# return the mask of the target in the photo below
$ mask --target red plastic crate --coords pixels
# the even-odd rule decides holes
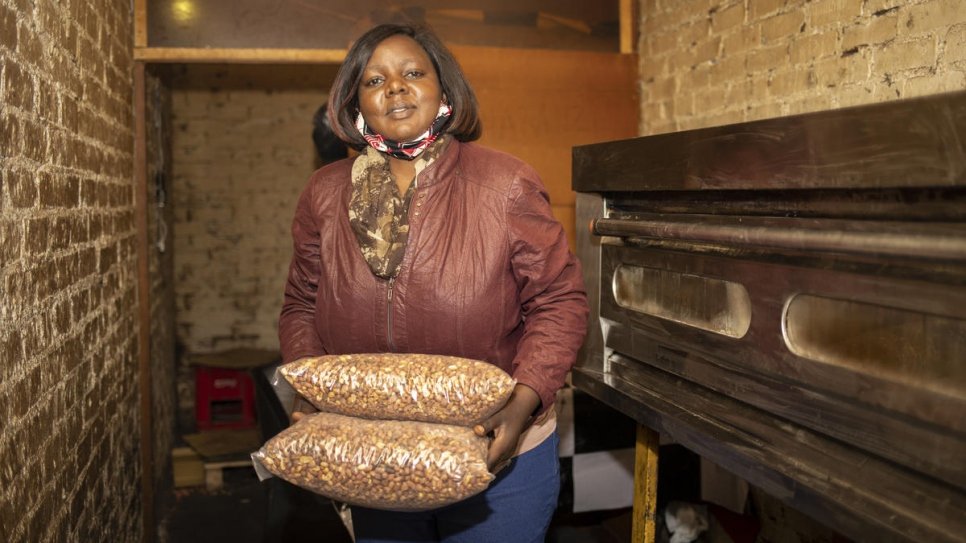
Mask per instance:
[[[254,383],[251,376],[247,371],[200,366],[195,368],[196,394],[196,422],[199,430],[249,428],[256,426],[255,410]]]

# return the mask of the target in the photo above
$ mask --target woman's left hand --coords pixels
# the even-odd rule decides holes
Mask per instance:
[[[511,459],[521,435],[526,428],[532,415],[540,406],[540,398],[534,390],[525,385],[517,384],[507,402],[502,409],[480,424],[473,427],[478,436],[492,436],[488,451],[487,466],[491,473],[497,473]]]

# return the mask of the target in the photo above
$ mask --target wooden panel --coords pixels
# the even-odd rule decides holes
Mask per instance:
[[[637,45],[639,20],[638,15],[637,2],[633,0],[620,0],[619,6],[620,14],[620,52],[627,54],[636,52]]]
[[[151,63],[244,63],[248,64],[271,63],[281,64],[296,63],[341,63],[347,51],[343,49],[258,49],[226,48],[182,48],[136,47],[134,51],[135,60]]]
[[[483,121],[483,136],[480,143],[515,154],[538,170],[548,189],[557,217],[563,221],[572,245],[575,238],[573,215],[575,195],[572,189],[571,163],[573,146],[632,137],[636,134],[638,120],[637,59],[636,55],[467,47],[452,47],[478,97]],[[565,206],[569,212],[564,213],[560,206]]]
[[[920,99],[896,101],[879,104],[638,138],[603,147],[596,145],[575,150],[574,161],[582,183],[577,190],[598,190],[785,189],[919,187],[948,187],[966,184],[966,91]]]
[[[754,408],[728,395],[708,393],[707,389],[643,364],[617,356],[611,358],[611,371],[605,375],[579,366],[573,373],[574,385],[667,437],[708,459],[830,527],[858,541],[892,542],[923,541],[952,543],[962,541],[961,534],[966,533],[966,501],[961,493],[934,479],[923,479],[897,465],[857,451],[837,440],[828,438]]]
[[[148,33],[147,4],[148,0],[134,0],[134,14],[135,36],[134,43],[135,47],[144,47],[148,45]]]
[[[620,0],[554,0],[424,0],[335,0],[317,1],[241,0],[151,0],[147,5],[151,45],[160,47],[229,48],[291,48],[314,49],[343,48],[376,23],[408,22],[429,24],[446,43],[476,46],[619,52]]]

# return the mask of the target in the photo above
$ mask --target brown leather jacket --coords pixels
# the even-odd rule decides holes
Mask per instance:
[[[478,145],[453,140],[436,161],[419,174],[410,210],[408,245],[397,276],[389,281],[371,274],[347,219],[352,158],[336,162],[315,172],[299,200],[292,228],[294,248],[279,324],[280,341],[284,362],[327,353],[404,352],[450,355],[488,361],[499,366],[540,395],[543,412],[551,406],[583,340],[588,309],[579,263],[569,250],[564,231],[552,215],[546,192],[534,169],[510,155]]]

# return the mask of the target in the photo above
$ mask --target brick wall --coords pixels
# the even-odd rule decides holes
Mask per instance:
[[[0,177],[0,422],[0,541],[137,541],[141,530],[138,436],[136,253],[133,188],[132,31],[131,3],[127,0],[57,1],[0,0]]]
[[[892,100],[966,88],[966,9],[962,0],[642,0],[640,6],[641,135],[660,133]]]
[[[171,77],[172,166],[173,170],[171,199],[174,210],[174,243],[178,340],[190,354],[242,347],[278,349],[277,322],[291,251],[290,227],[296,201],[316,165],[311,135],[311,118],[323,102],[335,70],[331,67],[299,66],[214,66],[190,65],[179,67]]]

